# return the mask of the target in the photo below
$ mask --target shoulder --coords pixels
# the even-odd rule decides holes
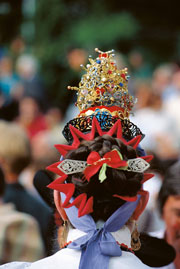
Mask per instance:
[[[66,248],[66,249],[61,250],[52,256],[49,257],[38,261],[31,264],[21,263],[13,263],[7,264],[7,267],[0,267],[0,269],[23,269],[27,268],[34,269],[40,269],[38,268],[45,269],[47,268],[50,269],[64,268],[69,269],[78,269],[80,260],[81,252]],[[124,269],[130,269],[135,268],[142,269],[146,269],[150,268],[142,263],[134,254],[127,252],[122,251],[122,257],[116,257],[110,258],[109,269],[116,269],[121,267]],[[15,264],[14,268],[13,264]]]
[[[61,250],[52,256],[41,260],[36,262],[31,265],[30,269],[40,269],[38,268],[44,269],[48,268],[49,269],[55,269],[59,267],[69,269],[75,269],[79,268],[79,267],[81,252],[66,248],[66,249]],[[109,267],[109,269],[116,269],[121,267],[124,269],[130,269],[135,268],[142,269],[146,269],[150,268],[142,263],[134,254],[127,252],[122,251],[122,257],[116,257],[110,258]]]
[[[49,269],[55,269],[59,268],[74,269],[79,268],[79,265],[81,253],[80,251],[76,251],[71,249],[66,248],[59,251],[55,254],[51,256],[33,263],[32,264],[30,268],[31,269],[40,269],[38,268],[44,269],[48,268]]]
[[[122,256],[120,257],[114,257],[110,259],[109,268],[110,269],[116,269],[122,267],[124,269],[130,269],[135,268],[142,269],[146,269],[150,268],[150,267],[142,263],[140,259],[139,259],[133,254],[129,252],[123,251],[122,252]]]
[[[0,269],[23,269],[30,268],[31,264],[32,263],[20,262],[14,262],[6,264],[5,264],[1,266],[0,265]]]

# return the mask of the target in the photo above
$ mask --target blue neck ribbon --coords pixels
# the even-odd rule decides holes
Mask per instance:
[[[67,209],[65,208],[66,213],[70,221],[75,228],[86,233],[87,234],[77,239],[67,246],[69,248],[81,251],[81,257],[80,262],[79,269],[100,269],[98,268],[108,269],[110,257],[121,256],[122,254],[121,248],[119,247],[114,238],[111,234],[111,232],[115,232],[122,228],[128,220],[132,215],[140,199],[140,195],[138,195],[138,199],[133,202],[127,202],[124,204],[112,214],[104,224],[102,228],[98,229],[97,230],[96,225],[91,215],[85,215],[79,218],[78,217],[78,209],[74,206]],[[62,192],[61,195],[62,201],[64,201],[66,196]],[[71,198],[71,203],[73,200]]]

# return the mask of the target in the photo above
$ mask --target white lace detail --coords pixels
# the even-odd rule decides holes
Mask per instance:
[[[136,159],[132,159],[128,160],[128,166],[127,171],[135,172],[140,173],[142,173],[150,167],[150,164],[143,159],[141,158],[134,158]]]
[[[63,173],[68,174],[73,174],[78,173],[84,171],[85,167],[86,169],[87,163],[86,161],[73,160],[69,159],[66,159],[64,160],[57,166]]]
[[[73,174],[81,172],[85,171],[84,170],[88,165],[86,161],[74,160],[69,159],[65,159],[57,166],[63,173],[68,174]],[[130,159],[128,160],[128,164],[127,171],[139,173],[142,173],[150,167],[149,163],[144,160],[145,159],[140,158],[136,158],[134,159]],[[101,160],[104,158],[100,159]]]

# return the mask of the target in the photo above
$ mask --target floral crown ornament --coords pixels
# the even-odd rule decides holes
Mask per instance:
[[[93,117],[97,118],[103,131],[108,131],[119,118],[122,122],[122,128],[123,134],[126,140],[129,140],[138,135],[144,136],[136,125],[130,122],[129,116],[133,107],[137,100],[129,94],[127,85],[129,77],[127,69],[118,70],[114,56],[114,50],[103,52],[96,48],[95,51],[99,53],[98,57],[95,59],[89,58],[89,64],[82,66],[86,73],[82,77],[78,87],[74,87],[68,86],[68,89],[75,90],[77,91],[77,100],[76,104],[80,111],[79,115],[64,126],[63,134],[68,141],[71,142],[72,138],[69,126],[71,124],[82,132],[87,132],[91,129]]]
[[[75,185],[72,183],[67,183],[66,180],[68,176],[63,170],[59,168],[64,161],[60,161],[51,165],[47,169],[61,176],[47,186],[50,188],[62,192],[66,195],[66,199],[64,201],[62,205],[64,208],[68,208],[74,206],[78,207],[78,217],[88,214],[93,212],[93,196],[87,199],[87,194],[83,193],[78,196],[70,204],[70,200],[73,196],[75,191]],[[64,158],[69,151],[77,149],[82,139],[90,141],[94,139],[97,133],[100,137],[105,134],[112,136],[114,135],[123,142],[127,145],[131,146],[136,149],[141,140],[141,136],[138,136],[127,142],[122,135],[121,121],[119,120],[115,123],[113,127],[107,132],[103,132],[95,116],[93,119],[92,128],[90,133],[85,134],[81,132],[77,129],[70,125],[70,129],[73,139],[72,145],[54,145],[60,153]],[[118,158],[111,155],[118,154],[119,157],[119,154],[117,151],[112,151],[107,153],[107,155],[102,158],[99,156],[93,156],[94,154],[92,151],[87,160],[91,166],[85,166],[85,164],[80,161],[79,165],[83,168],[89,181],[93,174],[98,172],[101,167],[101,170],[104,164],[105,164],[113,168],[117,168],[118,165],[122,169],[122,167],[128,168],[129,164],[125,161],[118,157],[119,164],[116,163],[116,161],[113,163],[114,158]],[[116,194],[112,196],[122,199],[126,201],[136,201],[137,195],[134,197],[130,197],[120,196]],[[154,174],[144,173],[143,177],[142,184],[153,176]],[[148,162],[152,159],[152,155],[136,158]],[[145,190],[141,190],[137,193],[142,195],[145,194]],[[102,171],[102,175],[105,176],[105,171]],[[113,158],[112,162],[110,162],[109,158]],[[69,169],[66,165],[65,169]],[[73,168],[71,171],[73,175]],[[94,166],[92,169],[92,163]],[[91,169],[88,168],[91,167]]]

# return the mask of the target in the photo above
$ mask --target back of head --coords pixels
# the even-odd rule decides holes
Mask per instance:
[[[90,181],[85,180],[83,173],[69,175],[67,181],[68,183],[72,182],[75,186],[74,198],[83,193],[86,193],[88,198],[92,196],[94,197],[93,211],[92,215],[95,221],[100,220],[107,220],[111,216],[113,212],[126,202],[112,195],[127,196],[131,197],[135,196],[141,187],[141,181],[143,178],[143,173],[136,173],[128,171],[113,169],[107,166],[106,173],[106,179],[102,182],[100,182],[99,177],[99,170],[95,175],[91,177]],[[71,151],[66,155],[65,159],[82,160],[86,161],[88,157],[91,152],[98,152],[102,159],[107,152],[111,152],[113,150],[117,150],[122,156],[123,160],[127,161],[128,159],[132,159],[137,157],[136,151],[130,146],[124,144],[120,139],[114,138],[108,135],[104,135],[96,137],[93,141],[82,141],[77,149]]]
[[[19,174],[29,163],[31,158],[31,154],[29,141],[23,129],[16,124],[15,123],[11,123],[4,121],[0,121],[0,146],[1,144],[0,151],[0,160],[1,160],[5,161],[8,168],[12,173]]]
[[[18,59],[16,65],[16,67],[17,71],[22,78],[27,79],[31,79],[36,73],[38,68],[38,64],[37,61],[33,55],[28,55],[28,54],[26,55],[21,55]]]
[[[178,161],[167,170],[162,186],[160,190],[158,199],[159,201],[159,206],[161,214],[163,212],[163,208],[169,196],[180,196],[180,161]]]

